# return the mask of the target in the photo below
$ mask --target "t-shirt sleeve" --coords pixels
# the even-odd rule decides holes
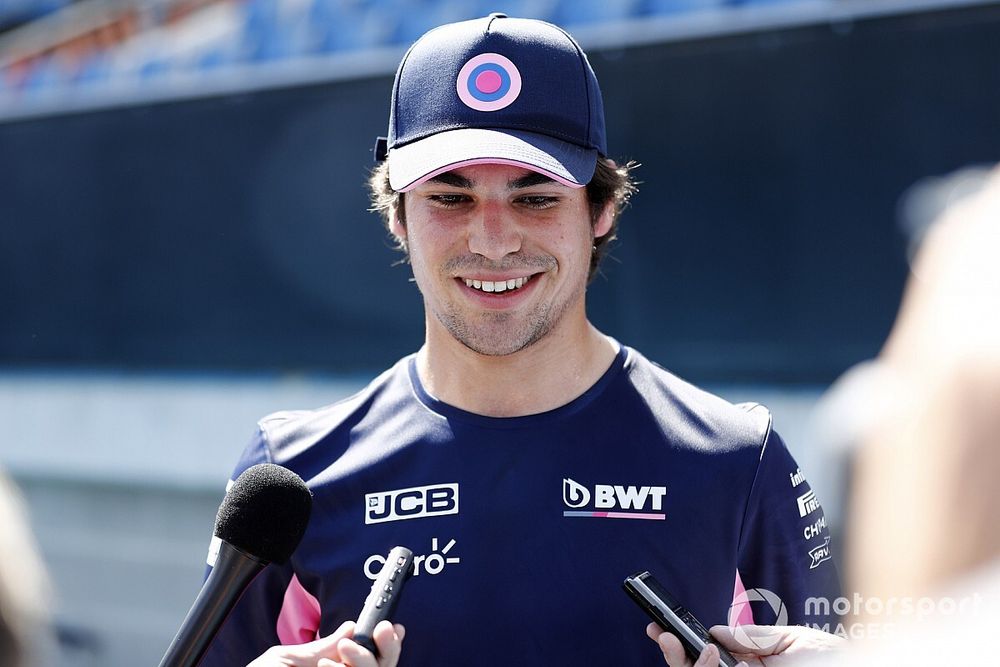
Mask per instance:
[[[829,611],[835,599],[841,595],[839,576],[832,556],[834,549],[824,513],[819,500],[779,435],[769,429],[763,446],[756,476],[752,486],[741,533],[738,559],[739,567],[734,598],[734,610],[739,611],[741,602],[753,612],[753,622],[758,624],[833,625],[836,621]]]
[[[201,662],[199,667],[224,667],[243,666],[254,660],[272,646],[283,643],[279,638],[278,626],[283,612],[283,606],[289,590],[297,584],[290,562],[283,565],[271,562],[251,582],[231,613],[224,622]],[[258,430],[244,451],[232,475],[233,481],[246,469],[256,464],[272,462],[263,431]],[[206,578],[211,572],[211,566],[206,569]]]

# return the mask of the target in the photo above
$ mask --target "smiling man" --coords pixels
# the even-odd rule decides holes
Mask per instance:
[[[608,234],[614,212],[611,202],[590,225],[587,193],[521,167],[491,164],[460,167],[418,184],[407,194],[403,224],[398,214],[391,218],[393,233],[408,245],[413,273],[423,296],[426,313],[426,343],[416,357],[416,365],[426,390],[439,399],[482,415],[508,417],[553,410],[580,395],[606,371],[617,353],[616,345],[586,322],[585,293],[594,239]]]
[[[493,15],[432,30],[409,50],[395,75],[389,129],[370,183],[375,206],[410,263],[425,306],[426,343],[353,397],[319,410],[280,413],[264,418],[235,472],[266,460],[288,466],[307,481],[316,499],[306,537],[287,566],[269,566],[251,586],[212,647],[204,665],[292,665],[548,665],[663,665],[663,653],[644,637],[645,618],[621,590],[622,579],[647,568],[706,625],[729,622],[829,622],[806,614],[805,599],[839,595],[822,508],[760,405],[735,406],[693,387],[596,329],[586,318],[586,291],[633,187],[627,170],[607,158],[602,97],[587,57],[569,35],[548,23]],[[414,550],[416,567],[395,619],[403,625],[381,624],[375,633],[380,659],[353,642],[353,623],[389,548],[399,544]]]

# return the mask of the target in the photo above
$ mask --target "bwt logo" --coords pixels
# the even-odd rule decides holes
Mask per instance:
[[[599,518],[629,518],[664,519],[664,514],[641,514],[633,512],[616,512],[610,510],[646,510],[648,505],[650,510],[662,510],[666,487],[662,486],[610,485],[598,484],[593,487],[593,494],[588,488],[569,478],[563,478],[563,499],[566,506],[575,509],[590,506],[592,499],[594,508],[602,511],[564,512],[564,516],[587,516]]]
[[[365,524],[372,524],[442,515],[459,514],[459,487],[457,483],[452,483],[395,490],[391,491],[366,494],[366,509]]]

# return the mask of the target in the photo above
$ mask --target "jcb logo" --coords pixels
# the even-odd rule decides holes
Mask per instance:
[[[391,491],[366,494],[366,509],[365,524],[371,524],[440,515],[457,514],[459,510],[459,488],[457,483],[402,489]]]

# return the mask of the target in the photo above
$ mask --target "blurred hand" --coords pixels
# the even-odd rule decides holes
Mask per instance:
[[[846,640],[816,629],[799,626],[769,626],[739,625],[740,638],[736,638],[729,626],[719,625],[711,628],[710,632],[714,638],[746,667],[791,667],[804,658],[827,652],[840,650],[846,647]],[[665,632],[656,623],[650,623],[646,629],[647,634],[660,648],[669,667],[717,667],[719,663],[719,651],[714,645],[707,645],[696,662],[692,661],[675,635]]]
[[[1000,555],[1000,532],[997,528],[995,490],[1000,464],[1000,286],[1000,169],[995,169],[982,191],[949,208],[931,227],[916,258],[900,312],[879,361],[885,380],[878,393],[893,399],[858,454],[852,500],[850,552],[847,561],[852,587],[867,597],[889,598],[923,595]]]
[[[373,637],[380,654],[378,661],[369,651],[352,640],[355,627],[354,621],[347,621],[329,636],[304,644],[272,647],[246,667],[396,667],[401,651],[401,645],[405,632],[404,626],[398,624],[394,625],[387,621],[382,621],[374,628]]]

